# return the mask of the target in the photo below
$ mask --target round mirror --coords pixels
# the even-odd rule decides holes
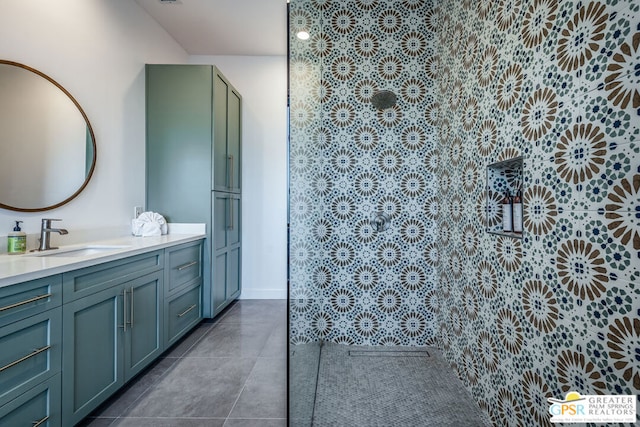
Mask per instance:
[[[0,173],[0,208],[26,212],[43,211],[56,208],[69,202],[83,190],[92,176],[96,159],[96,147],[94,134],[86,115],[78,103],[62,86],[46,75],[37,70],[15,62],[0,60]]]

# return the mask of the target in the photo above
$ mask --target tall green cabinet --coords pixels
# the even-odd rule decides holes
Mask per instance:
[[[205,245],[204,258],[203,317],[214,317],[241,293],[241,119],[242,97],[214,65],[181,65],[147,64],[146,69],[146,160],[146,209],[162,214],[170,222],[193,223],[207,223],[207,237]]]

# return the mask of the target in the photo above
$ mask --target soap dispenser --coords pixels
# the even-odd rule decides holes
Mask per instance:
[[[8,246],[7,250],[8,254],[22,254],[26,252],[26,233],[21,230],[20,225],[23,221],[15,221],[16,225],[13,230],[13,231],[8,234]]]

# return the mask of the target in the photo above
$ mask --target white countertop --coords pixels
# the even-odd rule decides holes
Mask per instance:
[[[105,240],[87,242],[80,244],[62,246],[58,249],[45,252],[34,252],[18,255],[0,255],[0,287],[6,286],[86,267],[131,256],[201,239],[206,237],[205,233],[187,234],[172,233],[170,228],[170,234],[150,237],[136,237],[131,235]],[[98,253],[80,256],[65,256],[63,253],[88,246],[103,247]],[[58,254],[57,256],[45,256],[51,254]]]

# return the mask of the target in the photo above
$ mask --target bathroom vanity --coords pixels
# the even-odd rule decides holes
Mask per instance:
[[[44,253],[0,257],[0,425],[73,426],[153,361],[202,319],[202,271],[204,234],[172,234],[163,236],[139,238],[128,237],[87,245],[78,245]]]

